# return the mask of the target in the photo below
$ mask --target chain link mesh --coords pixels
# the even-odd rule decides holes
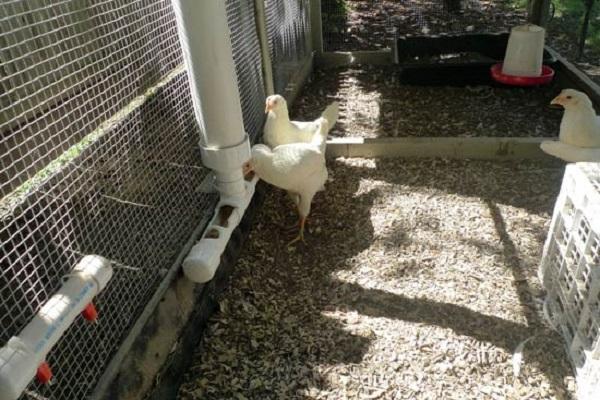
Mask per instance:
[[[198,143],[200,133],[196,124],[170,0],[53,0],[5,0],[0,5],[0,201],[0,346],[19,333],[39,309],[60,286],[63,278],[85,254],[99,254],[111,260],[116,271],[107,288],[94,300],[100,314],[99,324],[91,325],[78,318],[47,357],[55,375],[55,384],[41,386],[33,382],[22,398],[83,399],[89,397],[102,373],[202,218],[212,213],[218,196],[201,192],[200,186],[208,171],[201,164]],[[262,126],[264,97],[260,54],[252,0],[226,0],[246,131],[255,139]]]
[[[282,94],[291,82],[294,75],[302,66],[310,55],[309,43],[310,39],[309,0],[265,0],[265,6],[266,20],[271,60],[273,65],[274,87],[276,92]]]
[[[500,32],[507,31],[512,27],[525,21],[525,11],[514,7],[514,3],[508,0],[333,0],[322,0],[323,44],[325,51],[338,51],[375,50],[389,47],[394,34],[403,35],[423,35]]]

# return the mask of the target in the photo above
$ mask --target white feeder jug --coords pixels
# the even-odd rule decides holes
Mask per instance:
[[[545,33],[545,29],[539,26],[531,24],[513,27],[510,34],[503,64],[502,73],[506,75],[529,77],[539,77],[542,73],[542,68]]]

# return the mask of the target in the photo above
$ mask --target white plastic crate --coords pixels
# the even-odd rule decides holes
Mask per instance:
[[[600,163],[578,163],[567,166],[560,193],[555,207],[550,230],[545,246],[539,272],[541,280],[548,293],[545,304],[546,315],[550,322],[564,338],[566,347],[572,363],[576,370],[578,386],[578,396],[580,400],[590,400],[600,392]]]

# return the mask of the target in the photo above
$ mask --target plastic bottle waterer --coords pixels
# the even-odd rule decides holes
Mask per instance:
[[[539,26],[531,24],[513,27],[510,34],[505,55],[502,71],[503,74],[507,75],[527,77],[539,77],[542,73],[543,54],[545,37],[545,29]]]

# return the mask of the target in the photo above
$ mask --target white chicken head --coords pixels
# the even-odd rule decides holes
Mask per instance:
[[[258,167],[259,170],[262,160],[270,154],[272,154],[272,150],[266,145],[262,144],[257,144],[252,147],[251,152],[251,157],[248,161],[243,164],[242,168],[244,176],[256,171]]]
[[[562,106],[566,109],[589,108],[593,108],[592,102],[586,94],[582,92],[572,89],[563,89],[560,94],[551,101],[550,105],[558,105]]]
[[[267,97],[266,100],[265,113],[270,112],[268,111],[273,111],[276,113],[281,110],[287,110],[287,103],[284,97],[280,95],[276,94]]]

